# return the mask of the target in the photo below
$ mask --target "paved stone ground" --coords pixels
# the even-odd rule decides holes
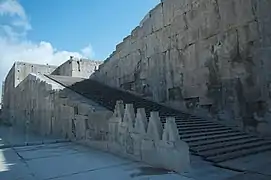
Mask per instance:
[[[266,180],[270,180],[271,178],[271,150],[267,152],[253,155],[233,160],[221,163],[220,165],[222,166],[244,171],[244,172],[236,176],[231,178],[230,180],[243,180],[249,179]]]
[[[29,143],[28,147],[25,142],[26,139],[23,133],[19,131],[12,130],[6,127],[0,127],[0,178],[2,180],[87,180],[114,179],[118,180],[139,179],[148,179],[153,180],[166,179],[187,180],[192,179],[161,169],[153,168],[144,164],[120,158],[110,154],[88,148],[69,142],[64,142],[56,143],[56,140],[52,138],[45,139],[38,136],[30,135],[27,139]],[[42,145],[31,145],[35,142],[36,144],[39,142],[46,142]]]
[[[130,179],[141,180],[162,180],[166,179],[175,180],[231,180],[248,180],[252,179],[271,180],[271,153],[265,153],[231,161],[219,165],[223,166],[243,170],[243,172],[238,172],[223,168],[216,167],[209,163],[204,161],[199,157],[191,156],[191,172],[180,175],[161,169],[153,168],[144,164],[117,157],[113,155],[85,147],[69,142],[63,142],[52,137],[46,139],[29,133],[27,137],[23,132],[7,127],[0,127],[0,179],[7,180],[84,180],[107,179],[126,180]]]

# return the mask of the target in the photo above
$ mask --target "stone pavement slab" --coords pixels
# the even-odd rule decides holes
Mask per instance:
[[[163,170],[151,167],[142,163],[132,161],[125,159],[103,152],[69,142],[50,143],[55,141],[57,139],[41,137],[33,134],[27,134],[27,139],[30,146],[25,145],[26,137],[24,133],[8,127],[0,127],[0,142],[2,145],[0,148],[0,179],[7,180],[47,180],[51,179],[68,180],[77,180],[114,179],[118,180],[139,179],[150,179],[157,180],[161,179],[184,180],[193,180],[193,179]],[[49,143],[36,145],[32,142],[49,142]]]
[[[228,161],[219,164],[222,166],[240,170],[246,172],[246,176],[248,176],[250,174],[259,174],[267,176],[271,179],[271,151],[266,151],[268,152],[256,154]]]
[[[268,176],[260,174],[250,173],[244,173],[237,175],[233,177],[228,178],[227,180],[270,180],[271,178]]]
[[[101,180],[105,179],[116,180],[124,180],[128,179],[141,180],[166,180],[164,179],[173,180],[193,180],[193,179],[186,177],[181,177],[180,175],[174,174],[162,174],[166,172],[161,172],[153,170],[152,169],[152,168],[148,169],[148,167],[141,166],[137,164],[131,164],[127,166],[126,165],[107,168],[104,168],[77,174],[71,175],[67,177],[67,176],[60,177],[55,179],[56,180],[72,180],[76,179],[77,180],[94,179]]]
[[[34,180],[34,178],[29,169],[25,163],[26,162],[21,161],[20,157],[18,156],[14,150],[9,148],[10,149],[0,149],[0,179],[7,180],[13,180],[17,179],[24,180]]]
[[[12,146],[23,146],[28,143],[30,145],[46,143],[50,143],[60,139],[58,139],[52,136],[50,137],[45,137],[39,136],[30,132],[26,133],[21,130],[17,128],[5,126],[0,126],[0,148],[4,148]]]
[[[19,131],[13,131],[11,136],[6,132],[10,132],[10,128],[0,127],[0,142],[2,145],[0,148],[0,180],[48,180],[52,179],[61,180],[84,180],[107,179],[126,180],[130,179],[141,180],[168,180],[166,179],[175,180],[230,180],[257,179],[264,180],[271,179],[270,173],[271,153],[267,152],[230,161],[220,164],[222,166],[239,169],[245,172],[238,172],[223,168],[217,167],[210,163],[202,160],[200,157],[191,155],[191,171],[180,175],[166,170],[153,168],[145,164],[124,159],[108,153],[93,149],[70,142],[63,142],[49,143],[57,140],[50,138],[44,138],[31,134],[28,141],[31,146],[26,146],[24,143],[23,133]],[[45,144],[34,145],[33,142],[49,142]],[[20,143],[23,146],[13,146]]]
[[[182,175],[198,180],[223,180],[228,178],[233,177],[241,173],[233,171],[230,170],[217,167],[214,166],[209,162],[202,160],[202,158],[198,156],[194,156],[192,155],[190,156],[191,164],[191,169],[189,173],[183,173]]]
[[[1,159],[0,164],[1,170],[0,175],[0,179],[5,179],[9,180],[18,179],[35,179],[42,180],[57,179],[62,180],[66,179],[70,180],[77,179],[75,180],[102,179],[114,179],[118,180],[135,179],[171,179],[192,180],[192,178],[185,177],[180,175],[163,170],[150,167],[150,166],[117,157],[100,151],[89,149],[85,147],[69,143],[62,143],[61,145],[51,144],[40,146],[1,149]],[[73,146],[76,148],[71,148]]]

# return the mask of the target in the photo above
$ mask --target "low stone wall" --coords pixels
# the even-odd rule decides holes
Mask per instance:
[[[175,122],[175,118],[171,117],[167,117],[163,128],[158,112],[152,112],[148,122],[144,108],[137,109],[136,115],[132,104],[126,104],[125,109],[122,101],[117,101],[113,116],[109,120],[108,124],[105,123],[101,126],[87,129],[87,135],[85,140],[79,141],[82,143],[95,148],[113,153],[117,155],[132,159],[138,161],[142,161],[158,168],[163,168],[177,172],[187,172],[190,168],[189,147],[185,142],[181,141],[179,135],[176,123]],[[102,119],[107,119],[106,118],[97,119],[96,124]]]

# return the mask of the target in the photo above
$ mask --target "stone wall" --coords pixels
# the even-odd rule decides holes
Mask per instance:
[[[267,0],[164,0],[148,13],[141,25],[135,28],[121,43],[117,45],[116,49],[91,77],[109,85],[137,92],[156,101],[166,103],[179,109],[200,106],[219,119],[239,119],[241,124],[249,124],[258,129],[258,123],[254,116],[255,114],[266,120],[266,112],[269,112],[271,93],[270,89],[271,79],[270,68],[271,46],[271,1]],[[190,106],[191,102],[195,106]]]
[[[3,98],[3,103],[4,115],[5,119],[12,119],[15,117],[12,117],[15,109],[16,101],[14,94],[16,93],[16,89],[19,84],[31,73],[43,75],[43,74],[47,75],[51,74],[65,76],[79,77],[84,78],[88,78],[95,70],[101,62],[99,61],[93,61],[81,59],[80,60],[72,59],[74,60],[69,60],[64,63],[58,67],[49,65],[43,65],[33,64],[22,62],[15,62],[13,66],[9,72],[5,80],[4,90],[3,93],[5,94]]]
[[[103,61],[96,61],[84,59],[75,59],[71,57],[72,58],[61,65],[53,72],[52,71],[52,75],[56,75],[67,76],[85,78],[89,78],[94,71],[95,73],[95,71],[102,62]]]
[[[13,66],[10,70],[5,80],[4,89],[5,90],[1,93],[4,93],[3,100],[3,111],[5,119],[13,118],[12,117],[12,112],[16,103],[14,98],[15,96],[15,90],[18,85],[31,73],[40,74],[50,74],[54,71],[56,67],[55,66],[47,65],[32,64],[23,62],[15,62]]]
[[[54,136],[73,138],[77,136],[73,133],[72,128],[73,123],[85,123],[85,119],[88,120],[89,112],[104,112],[106,109],[76,93],[54,82],[43,75],[29,74],[24,81],[21,82],[15,89],[14,98],[16,99],[16,103],[10,120],[14,126],[24,129],[26,131],[34,131],[43,135],[56,135]]]
[[[5,83],[3,80],[2,85],[2,90],[1,93],[2,91],[1,96],[0,108],[2,109],[4,100],[4,91],[5,87]]]

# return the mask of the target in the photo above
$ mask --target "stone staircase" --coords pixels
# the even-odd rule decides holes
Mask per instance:
[[[125,104],[130,103],[134,104],[135,109],[138,108],[145,108],[147,117],[149,117],[151,111],[159,111],[162,123],[165,123],[165,116],[173,116],[175,117],[181,139],[189,144],[191,154],[202,156],[206,160],[214,163],[218,163],[237,158],[270,150],[271,150],[271,140],[263,139],[254,135],[250,135],[244,132],[239,131],[213,121],[208,120],[186,113],[181,112],[162,105],[149,100],[147,100],[123,90],[113,88],[105,85],[93,80],[88,79],[71,85],[75,80],[71,77],[47,76],[51,79],[88,98],[112,111],[113,111],[117,100],[123,100]]]

